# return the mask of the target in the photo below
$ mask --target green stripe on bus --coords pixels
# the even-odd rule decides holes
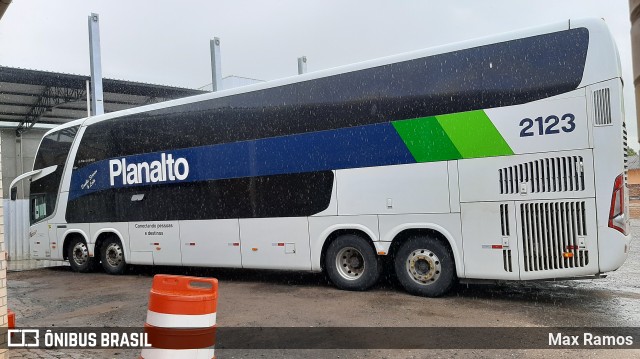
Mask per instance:
[[[456,148],[443,128],[435,117],[425,117],[416,119],[397,121],[391,122],[417,163],[418,162],[429,162],[458,159],[462,158],[460,153]]]
[[[483,110],[472,111],[445,115],[436,116],[438,122],[462,156],[462,158],[474,158],[507,155],[512,155],[513,151]]]

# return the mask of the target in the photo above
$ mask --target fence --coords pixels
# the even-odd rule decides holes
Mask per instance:
[[[3,201],[5,226],[5,243],[9,260],[25,260],[30,259],[30,247],[28,234],[29,228],[29,211],[28,200],[21,200],[11,201],[5,198]]]

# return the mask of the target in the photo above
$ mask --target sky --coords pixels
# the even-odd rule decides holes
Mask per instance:
[[[191,88],[199,88],[211,83],[209,40],[215,36],[221,38],[222,74],[270,80],[297,75],[297,57],[307,55],[309,72],[376,58],[575,18],[594,17],[605,19],[619,47],[625,85],[625,109],[629,135],[629,144],[638,149],[632,67],[628,0],[421,0],[268,0],[190,0],[186,1],[164,0],[57,0],[13,0],[0,23],[0,65],[5,66],[88,75],[90,70],[88,44],[87,17],[91,12],[99,13],[103,77]]]

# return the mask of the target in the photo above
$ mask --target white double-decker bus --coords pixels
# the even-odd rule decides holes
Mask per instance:
[[[434,297],[447,291],[457,279],[523,280],[589,277],[618,269],[626,259],[630,244],[625,162],[626,136],[623,111],[621,70],[616,45],[602,20],[575,20],[504,35],[413,52],[324,71],[77,120],[49,131],[40,144],[33,170],[15,180],[30,178],[31,248],[34,259],[68,259],[74,271],[87,272],[100,263],[107,273],[122,274],[127,264],[226,267],[324,271],[339,289],[364,290],[375,284],[388,262],[407,292]]]

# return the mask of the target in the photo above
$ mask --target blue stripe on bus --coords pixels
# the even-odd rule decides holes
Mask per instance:
[[[415,163],[415,160],[396,131],[390,123],[371,125],[240,142],[173,150],[123,157],[127,164],[158,161],[163,153],[172,155],[174,159],[185,158],[189,164],[189,173],[187,179],[152,183],[123,184],[122,175],[117,177],[113,186],[110,185],[109,160],[96,162],[74,171],[72,175],[69,200],[91,193],[112,188],[201,181],[329,170]]]

